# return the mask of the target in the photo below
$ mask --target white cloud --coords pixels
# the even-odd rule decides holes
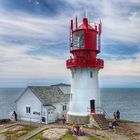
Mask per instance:
[[[103,38],[107,38],[120,41],[128,42],[132,42],[137,44],[139,43],[140,29],[140,10],[136,9],[134,10],[135,7],[133,6],[140,6],[140,1],[136,0],[131,0],[127,1],[127,0],[122,1],[122,0],[117,1],[109,0],[94,1],[76,0],[70,0],[72,1],[66,0],[77,10],[74,13],[75,16],[77,12],[77,14],[80,18],[85,14],[83,14],[85,9],[87,9],[88,13],[88,16],[92,21],[95,20],[94,22],[99,21],[99,19],[101,19],[103,23]],[[133,8],[132,12],[130,9],[132,9]]]
[[[102,19],[103,25],[103,38],[108,39],[121,41],[128,43],[134,43],[139,45],[140,29],[140,11],[138,10],[129,11],[130,6],[137,6],[140,2],[137,0],[124,0],[126,1],[118,0],[115,5],[111,0],[92,1],[78,0],[67,0],[74,9],[71,11],[64,11],[58,16],[54,18],[50,17],[39,17],[19,12],[16,15],[7,11],[1,10],[0,15],[0,77],[3,78],[31,78],[43,78],[52,77],[67,76],[70,70],[66,70],[65,64],[65,60],[52,57],[48,56],[43,56],[39,55],[37,56],[29,55],[28,52],[37,48],[28,42],[28,40],[34,41],[35,40],[48,40],[46,47],[53,42],[57,46],[58,42],[66,40],[68,41],[69,29],[69,25],[70,19],[75,17],[77,14],[80,21],[83,16],[84,11],[84,7],[87,7],[88,17],[93,21],[99,21],[99,19]],[[101,76],[140,76],[140,64],[139,66],[140,58],[140,53],[131,57],[136,57],[136,59],[130,59],[105,61],[105,68],[100,71]],[[7,38],[2,38],[3,36],[12,37],[16,39],[21,38],[26,41],[20,45],[15,42],[7,42]],[[122,5],[126,3],[123,7]],[[67,45],[67,50],[69,47]],[[108,42],[106,45],[110,43]]]
[[[27,39],[46,39],[52,41],[57,41],[61,39],[66,38],[66,31],[67,33],[66,27],[68,20],[69,19],[65,17],[63,21],[61,19],[64,17],[61,17],[61,15],[54,19],[50,18],[44,18],[32,16],[28,14],[20,13],[16,15],[9,14],[9,13],[5,11],[1,11],[0,16],[0,36],[6,35],[18,38],[19,37]]]
[[[15,78],[19,78],[17,77],[24,78],[40,78],[60,76],[66,75],[68,71],[65,68],[65,60],[60,59],[56,59],[52,57],[46,56],[42,56],[34,57],[25,53],[30,50],[28,49],[33,47],[27,46],[29,47],[25,46],[19,47],[18,46],[9,48],[8,49],[1,46],[0,47],[0,58],[2,58],[2,60],[0,62],[0,77],[3,78],[3,77],[8,78],[12,77]]]
[[[111,61],[107,60],[105,62],[105,66],[103,70],[101,71],[101,75],[106,76],[140,76],[140,63],[139,65],[140,59],[140,53],[139,53],[134,56],[135,58],[136,59],[132,59],[112,60]]]

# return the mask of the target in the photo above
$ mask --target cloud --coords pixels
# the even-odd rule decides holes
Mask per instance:
[[[67,74],[67,70],[65,68],[65,60],[61,59],[56,59],[52,57],[46,56],[42,56],[34,57],[30,55],[29,55],[26,53],[32,49],[32,46],[23,46],[21,47],[15,46],[7,49],[7,48],[0,46],[0,59],[1,57],[0,66],[0,77],[3,78],[8,78],[12,77],[15,78],[20,77],[21,79],[26,77],[27,78],[40,78],[55,77],[55,76],[59,77]]]
[[[140,53],[136,54],[134,57],[134,59],[129,58],[129,59],[116,60],[112,60],[108,61],[110,60],[105,61],[105,66],[103,70],[101,71],[101,75],[108,76],[140,76],[140,64],[139,66],[140,58]]]
[[[135,1],[131,0],[127,1],[117,1],[117,2],[109,0],[108,1],[104,0],[98,1],[92,1],[88,2],[83,0],[82,1],[76,0],[77,1],[73,0],[70,3],[76,8],[81,15],[79,15],[80,17],[83,16],[83,9],[85,9],[87,8],[89,18],[96,21],[97,20],[101,19],[103,23],[103,38],[110,39],[127,42],[134,43],[139,43],[140,29],[140,9],[139,11],[140,6],[140,2],[136,0]]]
[[[87,11],[90,22],[97,22],[101,19],[103,23],[102,48],[102,53],[101,57],[105,58],[105,68],[100,71],[102,77],[113,77],[115,82],[116,76],[120,77],[123,76],[129,77],[130,81],[134,80],[136,76],[140,76],[140,68],[139,64],[140,58],[139,48],[140,24],[140,12],[139,8],[140,2],[137,0],[120,1],[122,0],[114,1],[110,0],[108,1],[104,0],[98,1],[72,0],[61,1],[35,0],[24,1],[20,0],[4,1],[0,0],[0,79],[37,79],[50,78],[58,79],[61,77],[68,77],[69,73],[65,66],[65,61],[69,56],[69,23],[71,18],[78,16],[80,23],[84,14],[84,9],[87,9]],[[125,77],[126,83],[128,80]]]
[[[66,24],[67,20],[63,20],[63,22],[62,22],[59,20],[63,17],[58,17],[54,20],[50,18],[46,18],[46,19],[39,17],[35,17],[27,14],[21,13],[16,15],[10,14],[4,11],[2,11],[0,15],[1,20],[0,21],[1,26],[0,31],[0,36],[5,35],[11,36],[14,37],[14,36],[18,38],[18,37],[22,37],[28,39],[37,39],[41,38],[42,39],[46,39],[51,41],[53,40],[55,41],[56,39],[59,40],[63,32],[65,37],[66,29]],[[54,22],[55,20],[55,24]],[[61,29],[61,33],[60,31]]]
[[[68,10],[70,7],[69,5],[68,7],[67,1],[63,2],[63,0],[52,0],[54,1],[46,0],[9,0],[11,1],[7,0],[0,0],[0,5],[1,3],[0,7],[5,8],[3,9],[7,9],[15,13],[18,13],[19,11],[23,11],[22,12],[38,16],[49,16],[47,17],[52,16],[50,17],[54,16],[55,18],[55,16],[60,14],[60,12],[64,10]]]
[[[16,15],[14,15],[2,10],[0,14],[0,40],[0,44],[8,48],[12,45],[13,46],[17,46],[17,45],[22,47],[24,45],[29,46],[33,46],[34,50],[32,48],[33,55],[36,54],[36,55],[42,53],[42,55],[52,55],[52,52],[61,51],[65,56],[65,52],[68,51],[69,42],[68,38],[69,32],[69,27],[65,25],[69,25],[69,19],[67,18],[63,18],[62,15],[61,15],[54,19],[50,18],[48,18],[36,17],[28,14],[22,13],[20,13]],[[62,56],[59,52],[53,56],[61,57]],[[63,23],[61,19],[65,19],[63,21]]]

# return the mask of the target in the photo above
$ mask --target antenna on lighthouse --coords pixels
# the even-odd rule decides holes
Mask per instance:
[[[85,9],[84,14],[84,18],[87,18],[87,9]]]
[[[77,17],[76,15],[76,17],[76,30],[78,26]]]

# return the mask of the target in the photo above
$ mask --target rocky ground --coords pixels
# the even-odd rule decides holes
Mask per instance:
[[[117,132],[116,133],[127,136],[129,139],[136,140],[140,140],[140,123],[136,122],[134,123],[120,123],[120,124],[117,129]]]
[[[95,129],[97,130],[90,128],[84,128],[85,134],[85,136],[76,136],[77,140],[90,140],[88,139],[92,136],[99,138],[101,140],[140,140],[140,123],[136,122],[132,123],[128,122],[123,122],[119,123],[119,126],[117,126],[116,131],[115,133],[112,129],[108,130],[101,130]],[[66,132],[70,130],[70,126],[66,125],[58,124],[51,124],[46,126],[50,129],[44,130],[42,134],[44,138],[47,138],[51,140],[55,140],[59,139],[64,136]],[[19,125],[10,126],[12,127],[5,128],[5,126],[1,126],[0,133],[0,140],[5,140],[6,138],[3,132],[10,131],[16,131],[21,132],[19,131],[23,129],[23,125],[17,124]]]
[[[30,131],[34,130],[36,127],[37,126],[33,126],[29,124],[24,124],[23,122],[23,124],[16,122],[15,123],[9,124],[6,123],[6,124],[1,125],[0,130],[0,140],[15,140],[19,137],[26,134]]]
[[[84,130],[86,134],[85,136],[78,136],[77,139],[80,140],[87,140],[92,136],[94,136],[100,139],[101,140],[140,140],[140,122],[132,122],[134,123],[126,122],[121,123],[123,122],[119,123],[118,122],[119,126],[117,126],[115,133],[113,129],[105,130],[98,130],[86,128],[84,128]],[[51,125],[54,127],[58,127],[58,125],[53,125],[55,126]],[[59,130],[61,129],[57,128],[55,128]],[[59,127],[61,127],[60,124]],[[51,126],[50,124],[49,126]],[[57,135],[56,133],[55,135]]]
[[[65,128],[51,128],[43,132],[43,137],[46,138],[50,139],[51,140],[56,140],[60,139],[64,134],[65,136],[65,133],[69,130]]]

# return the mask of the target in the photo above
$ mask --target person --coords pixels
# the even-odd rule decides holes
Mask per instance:
[[[120,111],[118,109],[116,113],[117,119],[120,119]]]
[[[74,135],[74,129],[76,126],[75,122],[73,122],[71,126],[71,130]]]
[[[65,124],[66,120],[64,114],[63,116],[63,120],[62,118],[63,124]]]
[[[13,113],[15,121],[17,121],[17,114],[14,110]]]
[[[83,126],[80,126],[79,131],[79,135],[82,136],[84,135],[84,131]]]
[[[118,118],[117,117],[116,112],[113,113],[114,119]]]
[[[17,121],[17,113],[15,111],[12,111],[11,113],[10,111],[9,118],[12,122],[13,121]]]
[[[112,123],[112,127],[114,131],[115,134],[116,132],[116,127],[117,123],[116,125],[116,119],[114,119]]]
[[[109,122],[109,128],[113,129],[112,128],[112,122]]]
[[[9,117],[9,118],[12,122],[13,118],[13,112],[14,111],[10,112]]]
[[[78,131],[76,125],[73,130],[74,134],[77,135],[78,135]]]
[[[76,127],[77,131],[77,135],[79,135],[79,130],[80,128],[78,124],[77,125]]]

